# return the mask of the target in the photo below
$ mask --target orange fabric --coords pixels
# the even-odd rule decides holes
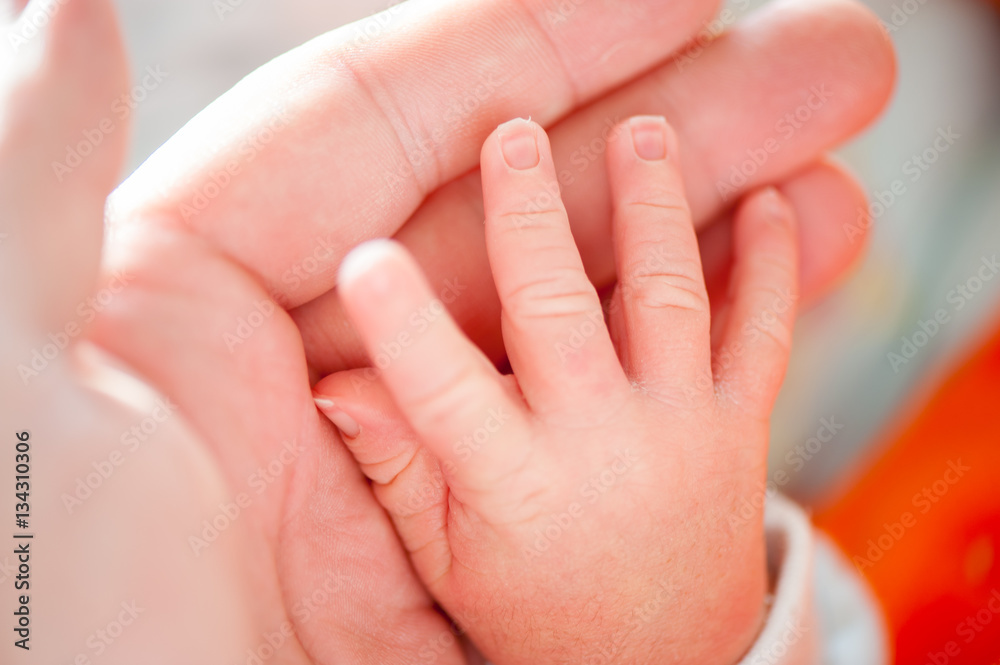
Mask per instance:
[[[846,495],[816,516],[817,525],[828,532],[870,583],[883,604],[896,647],[897,665],[1000,665],[1000,473],[1000,329],[996,335],[942,385],[910,424],[879,450],[887,451]]]

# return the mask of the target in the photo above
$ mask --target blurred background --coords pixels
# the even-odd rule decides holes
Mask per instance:
[[[1000,4],[984,0],[870,0],[870,7],[881,17],[897,47],[900,60],[900,82],[891,108],[872,129],[840,153],[869,189],[872,207],[858,214],[858,224],[873,226],[870,250],[851,277],[800,321],[791,370],[773,423],[772,478],[791,479],[778,488],[815,510],[816,522],[836,540],[882,601],[901,665],[981,664],[1000,662],[1000,616],[992,608],[1000,607],[1000,334],[1000,277],[990,268],[1000,246]],[[141,82],[148,66],[165,74],[162,83],[134,94],[136,129],[129,166],[133,169],[201,109],[258,66],[318,34],[390,7],[388,0],[225,0],[118,0],[136,79]]]

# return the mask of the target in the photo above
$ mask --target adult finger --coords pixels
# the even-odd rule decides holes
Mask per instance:
[[[799,243],[803,261],[800,272],[801,305],[807,307],[828,292],[849,270],[863,253],[870,230],[863,213],[867,210],[866,195],[857,180],[834,161],[825,159],[807,167],[778,186],[799,219]],[[485,246],[461,246],[462,242],[471,242],[461,228],[475,217],[470,202],[467,218],[455,219],[451,232],[431,235],[412,231],[408,224],[397,237],[421,262],[438,295],[469,336],[495,361],[502,360],[505,352],[499,324],[500,308],[489,271],[479,267],[487,262]],[[302,335],[309,359],[318,375],[365,364],[364,351],[345,317],[337,292],[333,292],[291,313]],[[700,248],[713,315],[713,330],[719,303],[723,302],[728,286],[732,259],[731,244],[731,216],[728,212],[719,216],[699,233]],[[613,276],[592,277],[603,289],[613,282]]]
[[[799,222],[798,229],[800,252],[804,258],[799,271],[801,300],[800,307],[805,309],[823,297],[846,276],[865,250],[871,227],[866,192],[858,181],[837,161],[827,158],[805,169],[777,187],[792,207]],[[732,250],[732,211],[728,211],[700,234],[700,247],[712,309],[713,344],[715,348],[724,325],[733,257]]]
[[[716,0],[468,0],[444,3],[433,0],[409,0],[359,24],[342,27],[282,56],[251,75],[195,118],[126,182],[113,198],[112,220],[158,220],[195,230],[260,277],[267,288],[286,306],[300,305],[334,286],[338,262],[351,247],[368,238],[393,236],[429,192],[475,167],[482,142],[497,125],[513,117],[532,117],[545,126],[652,66],[680,47],[713,12]]]
[[[0,57],[0,205],[0,302],[8,307],[3,317],[45,333],[62,329],[75,318],[76,309],[95,288],[103,236],[103,203],[117,180],[127,151],[128,119],[118,119],[112,112],[114,101],[128,89],[128,68],[112,2],[96,1],[69,0],[47,8],[36,2],[9,25],[0,24],[0,36],[4,43]]]
[[[563,191],[574,232],[590,277],[598,285],[608,284],[614,277],[610,224],[611,204],[602,155],[608,123],[640,113],[664,113],[677,130],[685,160],[684,176],[695,221],[700,227],[714,219],[743,191],[771,182],[789,181],[789,197],[802,226],[803,298],[824,290],[861,251],[864,231],[858,224],[857,185],[829,165],[813,168],[818,155],[869,122],[884,104],[896,73],[893,54],[876,17],[855,4],[837,0],[824,0],[799,6],[779,2],[764,8],[751,20],[726,34],[683,68],[671,63],[560,123],[550,133]],[[496,303],[486,297],[489,281],[483,241],[481,195],[475,172],[449,185],[431,197],[397,236],[412,249],[438,291],[462,284],[475,298],[457,297],[451,311],[478,343],[496,349],[499,338],[494,316]],[[321,371],[331,371],[355,361],[357,350],[340,326],[335,293],[328,294],[293,314],[303,333],[311,363]],[[752,173],[724,201],[718,185],[732,182],[734,168]],[[853,224],[861,233],[850,243],[843,229]],[[813,196],[834,204],[829,211],[814,205]],[[811,116],[800,122],[795,115],[803,107]],[[785,118],[790,113],[798,129]]]

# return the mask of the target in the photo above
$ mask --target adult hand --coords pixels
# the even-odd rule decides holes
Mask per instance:
[[[599,286],[611,281],[610,202],[603,153],[606,128],[633,114],[665,114],[679,132],[685,181],[697,226],[714,229],[702,241],[711,289],[727,282],[729,264],[727,206],[752,187],[778,182],[801,223],[803,298],[821,292],[853,260],[863,243],[852,244],[843,230],[866,205],[859,187],[821,153],[869,123],[885,102],[895,74],[892,50],[875,16],[845,0],[770,5],[710,44],[678,56],[717,9],[712,2],[647,0],[410,2],[361,23],[322,36],[262,67],[198,116],[120,188],[112,198],[111,219],[116,234],[106,269],[129,269],[137,281],[99,319],[95,338],[173,398],[205,438],[232,486],[240,487],[254,468],[273,460],[288,437],[304,443],[307,449],[269,495],[284,499],[252,510],[277,579],[267,605],[308,595],[331,569],[371,583],[347,590],[362,601],[325,608],[323,620],[295,626],[313,656],[322,661],[342,654],[350,642],[328,628],[341,625],[401,648],[414,644],[436,651],[453,641],[437,624],[416,625],[386,617],[385,598],[398,587],[406,559],[371,500],[348,456],[312,406],[305,362],[317,375],[368,363],[341,311],[335,282],[340,260],[356,244],[371,237],[394,236],[411,250],[461,325],[494,359],[501,359],[500,308],[486,262],[477,158],[482,143],[499,122],[526,115],[551,128],[556,164],[570,173],[563,194],[588,273]],[[746,179],[734,178],[731,169],[753,155],[760,163]],[[427,597],[406,599],[430,612]],[[735,190],[722,201],[720,182]],[[270,314],[268,298],[282,305]]]
[[[456,318],[496,358],[499,312],[484,256],[477,176],[468,176],[484,137],[502,120],[526,114],[551,127],[556,158],[573,172],[565,195],[591,277],[599,283],[611,278],[607,194],[597,140],[608,122],[637,113],[666,113],[681,134],[689,192],[699,225],[725,216],[717,182],[726,182],[732,161],[775,140],[779,146],[732,195],[768,181],[781,182],[802,223],[805,293],[823,289],[857,251],[842,232],[864,202],[856,186],[836,168],[818,160],[823,150],[857,131],[882,107],[893,76],[893,56],[873,16],[851,4],[774,5],[690,59],[668,60],[714,11],[708,4],[652,2],[529,3],[497,2],[411,2],[390,11],[378,37],[360,42],[351,28],[328,34],[264,67],[193,121],[118,191],[111,214],[116,234],[107,252],[101,286],[118,270],[129,276],[128,286],[101,307],[93,338],[174,400],[197,434],[177,434],[186,444],[163,447],[196,460],[160,477],[139,464],[122,471],[134,480],[105,488],[105,499],[86,504],[91,516],[118,529],[108,543],[136,543],[121,513],[136,505],[127,490],[145,492],[144,517],[162,524],[157,541],[162,585],[135,575],[165,607],[182,594],[217,603],[154,621],[159,630],[182,625],[188,638],[175,655],[213,638],[223,653],[263,648],[267,637],[289,624],[297,635],[280,649],[287,662],[404,662],[436,656],[443,663],[462,658],[449,632],[409,569],[402,549],[356,468],[312,403],[305,360],[324,372],[362,363],[361,349],[342,323],[333,283],[340,258],[362,239],[396,234],[417,256],[437,287],[452,286]],[[91,73],[115,53],[101,51],[111,13],[105,1],[68,0],[62,15],[86,14],[73,28],[50,25],[53,46],[68,35],[86,44],[63,63]],[[96,125],[124,89],[113,80],[77,92],[90,103],[44,143],[46,160],[64,160],[65,146]],[[228,500],[254,492],[263,479],[265,488],[208,549],[195,556],[189,537]],[[46,204],[65,212],[103,197],[108,180],[99,180],[77,199],[65,194],[100,169],[96,155],[71,174]],[[64,463],[67,487],[116,442],[98,438]],[[189,504],[179,504],[160,486],[140,482],[150,478],[200,479]],[[307,619],[295,609],[327,585],[333,572],[341,601],[315,604]],[[71,306],[38,320],[39,339],[75,317]],[[725,230],[706,241],[705,254],[718,253],[717,273],[726,272]],[[85,530],[70,539],[84,554],[102,551]],[[85,269],[75,275],[70,302],[92,284]],[[173,554],[202,572],[185,577]],[[288,441],[301,447],[286,465]],[[790,112],[794,131],[777,125]],[[269,295],[291,311],[269,307]],[[809,121],[793,118],[805,104]]]
[[[497,125],[516,116],[531,117],[550,130],[563,192],[590,277],[601,287],[613,280],[609,222],[611,209],[603,160],[610,127],[632,114],[663,114],[678,131],[685,156],[684,174],[703,245],[711,292],[727,284],[730,236],[727,209],[743,193],[766,183],[779,184],[802,222],[802,295],[807,302],[827,290],[864,247],[866,201],[857,184],[822,153],[864,127],[884,106],[895,76],[892,48],[876,16],[846,0],[772,3],[707,45],[704,28],[717,8],[705,0],[557,1],[428,2],[411,0],[363,23],[329,33],[263,67],[207,109],[175,137],[116,193],[112,220],[168,229],[173,236],[202,238],[212,250],[238,264],[290,311],[303,337],[310,364],[321,375],[367,362],[341,311],[335,288],[336,270],[343,255],[363,239],[396,235],[415,255],[463,328],[494,358],[500,358],[499,305],[486,265],[477,148]],[[143,352],[108,334],[104,342],[133,359]],[[146,326],[155,308],[147,303],[135,317]],[[733,23],[732,9],[709,27]],[[694,38],[694,50],[681,51]]]
[[[33,4],[19,23],[0,25],[4,46],[0,68],[0,418],[4,433],[0,469],[7,502],[4,545],[0,558],[0,609],[21,633],[8,632],[0,645],[0,662],[21,665],[305,663],[394,663],[433,659],[444,664],[466,662],[463,652],[410,569],[386,516],[372,499],[368,485],[312,404],[300,340],[284,313],[273,315],[286,324],[260,338],[276,345],[273,369],[255,365],[253,356],[230,356],[254,376],[198,364],[215,337],[198,314],[207,303],[191,297],[192,312],[156,331],[159,361],[182,366],[215,394],[192,410],[205,393],[184,394],[184,406],[150,392],[140,379],[80,340],[98,311],[156,289],[146,273],[123,271],[98,279],[105,200],[119,177],[127,149],[129,77],[111,0],[68,0],[47,9]],[[191,256],[194,289],[238,300],[254,290],[218,264]],[[261,390],[274,395],[271,415],[260,411]],[[185,336],[203,337],[185,350]],[[15,501],[24,523],[14,524]]]

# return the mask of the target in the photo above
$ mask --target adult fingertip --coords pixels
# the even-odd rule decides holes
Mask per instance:
[[[810,259],[801,263],[801,281],[804,300],[807,305],[822,299],[846,279],[864,258],[875,221],[869,211],[866,190],[850,171],[835,160],[826,158],[803,171],[794,179],[780,186],[781,193],[790,201],[799,221],[798,230],[803,255]]]
[[[815,43],[829,44],[828,48],[835,49],[838,66],[841,70],[854,72],[850,86],[839,85],[835,91],[838,96],[849,98],[845,106],[855,110],[856,123],[852,132],[870,123],[885,107],[894,91],[898,68],[897,58],[893,41],[881,18],[867,6],[856,0],[816,0],[806,3],[795,0],[782,0],[771,5],[769,9],[795,16],[794,29],[807,36]],[[801,14],[811,15],[806,21]]]

